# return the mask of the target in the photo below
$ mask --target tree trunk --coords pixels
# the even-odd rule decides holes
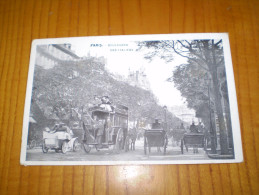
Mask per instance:
[[[229,143],[229,147],[232,148],[233,153],[234,153],[233,148],[233,142],[232,127],[230,115],[229,105],[228,101],[224,98],[225,110],[225,116],[227,125],[228,139]]]
[[[221,154],[228,154],[228,137],[225,122],[223,114],[223,110],[222,106],[220,93],[219,89],[219,85],[217,75],[217,70],[216,65],[211,65],[212,80],[215,98],[215,105],[218,118],[219,127],[220,131],[220,140]]]

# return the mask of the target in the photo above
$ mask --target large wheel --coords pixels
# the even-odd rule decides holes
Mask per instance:
[[[31,140],[29,144],[29,149],[33,149],[36,145],[36,141],[35,140]]]
[[[47,153],[48,152],[48,148],[46,147],[45,142],[43,142],[42,147],[42,149],[43,153]]]
[[[91,151],[91,147],[88,145],[84,143],[83,142],[83,147],[85,152],[88,153]]]
[[[69,145],[68,147],[68,142],[67,141],[63,141],[61,148],[62,153],[64,154],[68,151]]]
[[[80,150],[80,142],[79,144],[78,139],[76,139],[73,144],[73,152],[76,152]]]

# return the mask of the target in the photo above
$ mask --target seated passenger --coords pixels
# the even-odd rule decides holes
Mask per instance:
[[[155,123],[152,124],[152,129],[162,129],[162,127],[161,122],[160,124],[158,119],[155,119]]]
[[[198,129],[194,123],[194,121],[193,121],[191,126],[190,127],[190,132],[193,133],[199,133],[198,130]]]
[[[69,139],[72,139],[74,135],[73,131],[67,126],[63,123],[61,123],[58,128],[58,131],[63,131],[67,133],[68,133],[69,137]]]

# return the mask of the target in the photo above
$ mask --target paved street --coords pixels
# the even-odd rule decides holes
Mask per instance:
[[[111,161],[109,160],[116,161],[148,161],[171,160],[204,160],[209,159],[203,149],[200,148],[198,153],[194,153],[191,147],[188,152],[184,149],[184,154],[182,154],[179,146],[173,147],[170,141],[167,149],[166,156],[161,152],[157,152],[157,148],[152,148],[150,155],[144,155],[143,140],[136,140],[136,151],[130,151],[126,152],[122,151],[119,154],[113,151],[113,146],[110,147],[110,149],[104,149],[97,151],[93,147],[90,153],[86,154],[82,148],[77,152],[68,152],[65,154],[61,153],[57,153],[51,149],[47,154],[42,152],[41,148],[27,149],[27,160],[34,161]]]

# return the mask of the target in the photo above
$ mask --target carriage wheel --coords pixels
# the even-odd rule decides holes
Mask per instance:
[[[183,147],[184,143],[183,145],[183,140],[181,138],[181,152],[183,155],[184,152]]]
[[[61,148],[62,153],[64,154],[68,151],[69,145],[68,147],[68,142],[67,141],[63,141]]]
[[[76,139],[73,144],[73,152],[75,152],[79,151],[80,147],[80,144],[77,139]]]
[[[83,147],[85,152],[88,153],[91,151],[91,147],[88,145],[83,143]]]
[[[47,153],[48,152],[48,148],[46,146],[44,142],[42,145],[42,149],[43,153]]]
[[[31,140],[29,144],[29,149],[33,149],[36,145],[36,141],[35,140]]]

